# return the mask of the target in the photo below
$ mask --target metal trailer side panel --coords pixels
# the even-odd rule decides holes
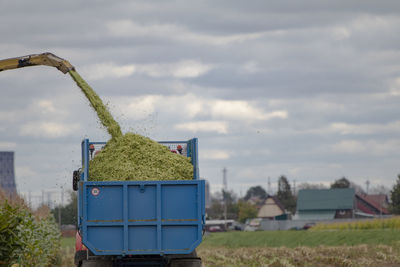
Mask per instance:
[[[83,197],[79,199],[83,207],[81,224],[80,228],[83,242],[95,255],[121,255],[168,254],[189,254],[201,243],[205,212],[204,194],[205,180],[180,180],[178,181],[131,181],[109,182],[86,182],[80,183]]]

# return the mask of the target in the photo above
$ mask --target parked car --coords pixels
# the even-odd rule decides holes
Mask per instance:
[[[303,230],[307,230],[313,227],[316,223],[308,223],[303,226]]]
[[[216,226],[210,226],[208,230],[208,232],[223,232],[224,230],[218,225],[214,225]]]
[[[244,227],[241,223],[234,221],[228,228],[228,230],[235,231],[242,231]]]
[[[259,218],[255,218],[253,219],[248,219],[245,226],[244,231],[255,231],[260,230],[261,220],[263,219]]]

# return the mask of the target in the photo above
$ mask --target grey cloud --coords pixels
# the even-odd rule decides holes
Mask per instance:
[[[92,80],[88,80],[102,98],[110,101],[111,110],[126,132],[132,128],[157,140],[199,138],[201,151],[223,150],[229,152],[229,159],[212,160],[201,156],[201,174],[217,186],[222,180],[221,168],[228,167],[230,186],[238,191],[255,184],[266,184],[267,176],[275,180],[279,174],[287,174],[290,179],[306,182],[327,182],[344,175],[362,184],[364,179],[384,181],[389,185],[396,178],[398,153],[387,147],[391,144],[396,144],[397,132],[393,130],[363,134],[345,134],[329,130],[333,123],[388,125],[399,120],[398,96],[389,94],[398,78],[400,9],[399,1],[345,1],[323,2],[314,0],[295,2],[269,1],[188,1],[165,2],[161,1],[104,1],[88,2],[75,0],[66,2],[43,1],[39,2],[25,1],[19,2],[6,0],[0,3],[1,58],[50,51],[69,60],[83,75],[88,65],[110,63],[118,65],[141,64],[172,64],[184,60],[196,60],[213,65],[213,69],[195,78],[151,77],[142,73],[134,73],[126,77]],[[79,166],[81,138],[88,137],[94,140],[105,140],[110,138],[101,127],[89,105],[70,78],[49,67],[33,67],[0,73],[0,112],[12,114],[12,120],[0,117],[2,142],[16,143],[16,165],[34,170],[35,177],[16,177],[21,190],[51,188],[64,184],[69,186],[71,171]],[[205,112],[192,119],[183,116],[182,112],[170,113],[163,107],[156,108],[155,112],[136,120],[119,113],[119,107],[113,107],[115,98],[149,95],[174,96],[188,94],[209,99],[246,101],[265,110],[287,110],[288,118],[254,122],[243,122],[226,119],[230,129],[227,134],[179,130],[172,126],[181,123],[212,120],[212,116]],[[65,125],[77,124],[80,128],[66,136],[50,138],[19,134],[22,125],[34,122],[55,122]],[[107,27],[110,23],[127,19],[142,28],[140,34],[116,35]],[[62,113],[45,113],[31,107],[34,101],[49,99]],[[345,149],[352,139],[355,148],[363,144],[376,150],[376,153],[357,152],[346,153]],[[226,42],[219,42],[231,36],[257,34],[252,37]],[[154,32],[154,27],[171,27],[169,32]]]

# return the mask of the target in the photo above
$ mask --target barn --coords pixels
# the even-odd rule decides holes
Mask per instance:
[[[300,190],[298,194],[296,213],[293,219],[302,220],[326,220],[352,218],[371,218],[389,214],[387,207],[387,196],[383,195],[369,195],[356,193],[353,188],[336,188],[334,189],[308,189]]]

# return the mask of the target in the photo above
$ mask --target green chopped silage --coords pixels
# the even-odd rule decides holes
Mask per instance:
[[[89,175],[91,180],[102,181],[119,180],[173,180],[192,179],[193,175],[193,168],[190,159],[178,154],[173,153],[166,147],[148,138],[137,134],[127,133],[123,137],[111,139],[106,145],[102,151],[96,155],[89,165]]]
[[[100,98],[95,92],[80,76],[76,71],[70,71],[69,73],[85,95],[96,112],[101,122],[106,128],[111,137],[103,149],[89,162],[89,180],[96,181],[146,180],[180,180],[193,178],[193,166],[189,158],[173,153],[166,147],[146,137],[137,134],[131,133],[122,134],[119,124],[114,119]]]
[[[96,112],[101,122],[113,139],[122,136],[122,133],[119,125],[114,119],[100,98],[96,93],[85,81],[76,71],[72,70],[68,72],[69,74],[81,89],[81,90],[85,95],[89,101],[91,105]]]

